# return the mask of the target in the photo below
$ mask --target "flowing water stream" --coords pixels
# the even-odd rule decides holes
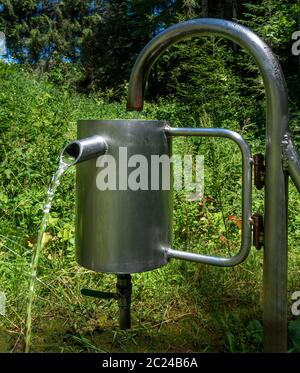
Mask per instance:
[[[51,207],[56,191],[59,186],[62,177],[69,167],[73,164],[74,158],[69,158],[61,155],[59,165],[57,170],[53,176],[51,182],[49,186],[45,203],[43,209],[43,214],[37,237],[37,241],[35,245],[31,263],[30,279],[30,283],[28,292],[27,303],[26,319],[25,324],[25,352],[30,352],[31,338],[32,309],[35,296],[35,288],[37,277],[37,273],[39,258],[42,250],[43,244],[43,239],[47,226]]]

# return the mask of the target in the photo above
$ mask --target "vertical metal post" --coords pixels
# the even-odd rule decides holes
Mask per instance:
[[[131,275],[129,274],[121,274],[117,276],[117,290],[119,306],[120,318],[120,323],[119,321],[120,329],[123,330],[130,329],[131,325],[131,316],[130,312],[131,304],[131,296],[132,290]]]
[[[264,336],[264,348],[265,352],[287,352],[287,270],[288,261],[287,252],[287,196],[288,190],[287,175],[284,175],[280,165],[280,159],[270,150],[266,152],[267,158],[266,170],[273,166],[273,172],[266,172],[265,207],[265,219],[264,223],[265,231],[264,254],[263,281],[263,314]],[[276,158],[279,163],[274,168],[274,163]]]
[[[264,285],[263,316],[264,322],[264,347],[266,352],[285,352],[287,348],[287,174],[283,171],[282,158],[282,144],[283,138],[287,131],[288,119],[288,106],[285,80],[280,65],[269,47],[254,33],[243,26],[226,20],[203,18],[180,23],[169,28],[159,34],[148,43],[138,57],[131,74],[129,85],[127,106],[128,110],[142,110],[143,106],[145,84],[151,68],[160,56],[165,52],[167,48],[183,39],[195,36],[208,35],[217,35],[231,40],[247,50],[256,62],[262,75],[267,99],[266,152],[265,205]]]

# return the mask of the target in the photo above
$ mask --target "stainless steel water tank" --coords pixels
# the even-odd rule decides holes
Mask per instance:
[[[78,122],[78,139],[88,138],[95,135],[101,136],[107,144],[107,150],[105,156],[113,156],[117,166],[116,179],[116,190],[99,190],[97,183],[97,177],[104,168],[99,167],[100,157],[90,159],[77,165],[76,202],[76,241],[77,259],[80,265],[95,271],[119,274],[148,271],[167,264],[167,256],[166,249],[171,247],[172,227],[172,191],[163,189],[160,183],[158,190],[151,190],[151,155],[171,155],[171,143],[165,132],[166,122],[160,121],[138,120],[86,120]],[[127,170],[128,176],[134,168],[124,166],[126,151],[128,161],[131,156],[141,155],[146,158],[148,165],[148,190],[132,190],[124,185]],[[160,168],[159,180],[162,181],[162,168]]]

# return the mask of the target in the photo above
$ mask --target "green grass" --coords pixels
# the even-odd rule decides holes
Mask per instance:
[[[116,301],[99,300],[83,297],[79,290],[84,287],[114,292],[116,276],[92,272],[78,266],[75,260],[74,239],[74,215],[75,169],[71,169],[65,176],[54,202],[45,245],[38,272],[37,295],[33,310],[33,351],[68,352],[126,351],[131,352],[262,351],[261,321],[262,273],[263,252],[253,249],[247,261],[237,267],[226,269],[173,260],[165,267],[154,271],[133,275],[132,329],[126,332],[118,330],[118,310]],[[12,65],[0,64],[0,290],[5,292],[7,299],[6,317],[0,316],[0,351],[22,352],[27,288],[29,280],[29,265],[48,185],[57,165],[60,151],[66,143],[76,137],[76,123],[77,119],[132,118],[137,114],[125,112],[125,103],[107,103],[99,96],[86,97],[52,85],[44,78]],[[189,152],[203,154],[205,158],[205,195],[203,201],[187,202],[181,192],[175,194],[174,219],[174,244],[176,248],[217,255],[231,255],[239,249],[240,229],[228,216],[234,215],[239,220],[241,213],[241,157],[235,146],[226,139],[175,139],[174,152]],[[238,122],[213,123],[210,116],[200,110],[191,115],[188,108],[169,102],[146,105],[139,118],[169,120],[173,126],[202,126],[219,127],[223,125],[234,130],[238,129]],[[295,187],[290,187],[290,203],[289,296],[300,287],[300,252],[298,246],[300,235],[300,202]],[[250,129],[239,131],[251,146],[253,152],[263,151],[264,139]],[[263,212],[263,192],[254,191],[253,212]]]

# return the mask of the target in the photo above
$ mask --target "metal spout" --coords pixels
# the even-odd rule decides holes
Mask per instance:
[[[106,142],[103,137],[97,135],[78,140],[73,141],[66,145],[61,154],[61,159],[66,163],[73,165],[94,158],[98,157],[98,156],[106,153],[108,147]]]

